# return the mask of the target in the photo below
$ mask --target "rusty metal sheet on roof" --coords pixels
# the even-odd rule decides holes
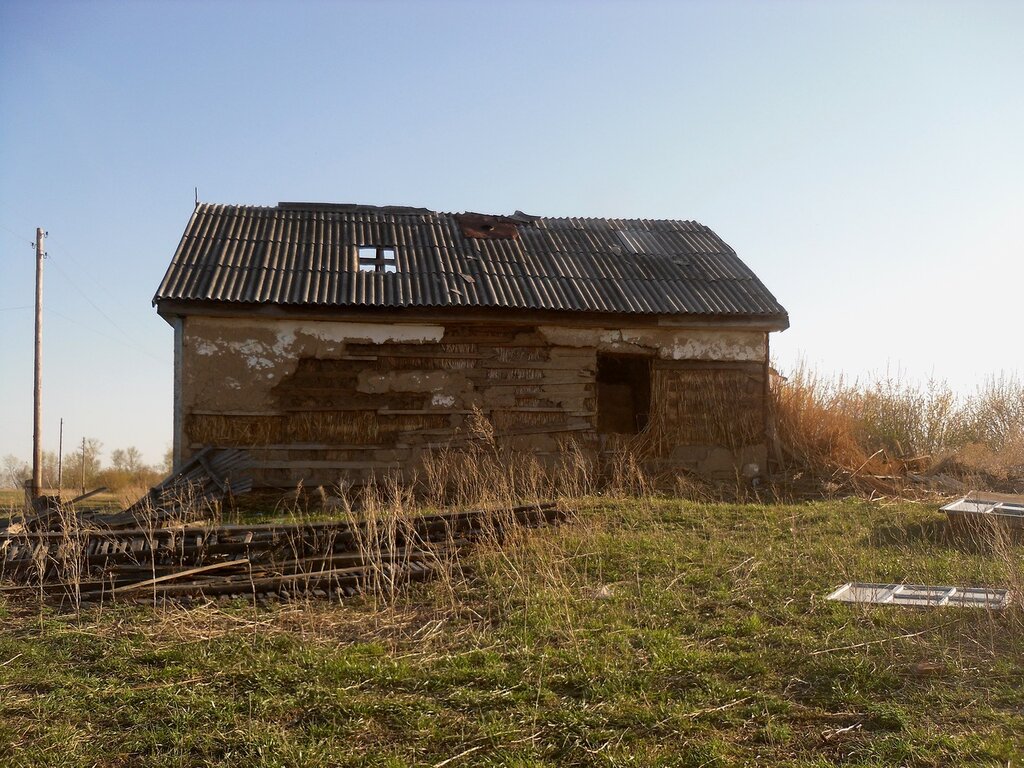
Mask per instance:
[[[456,215],[415,208],[282,202],[277,207],[198,204],[153,301],[252,303],[326,307],[435,307],[448,306],[659,315],[715,315],[761,319],[779,328],[789,325],[786,311],[737,254],[710,229],[692,221],[629,220],[531,217],[520,214],[499,219],[515,228],[517,237],[467,238]],[[394,247],[394,272],[360,269],[359,247]]]

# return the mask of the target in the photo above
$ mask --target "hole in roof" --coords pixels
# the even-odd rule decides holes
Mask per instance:
[[[357,246],[357,266],[360,272],[383,272],[392,273],[397,272],[396,251],[395,247],[375,246],[364,246]]]
[[[494,227],[490,224],[484,224],[481,225],[480,229],[484,231],[492,231]]]

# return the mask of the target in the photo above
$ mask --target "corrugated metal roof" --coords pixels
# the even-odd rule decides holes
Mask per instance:
[[[275,207],[198,204],[153,301],[261,303],[326,307],[472,307],[638,314],[751,316],[789,323],[785,309],[725,242],[707,227],[691,221],[514,217],[518,237],[502,239],[464,237],[456,215],[413,208],[281,203]],[[365,246],[394,247],[395,272],[359,271],[357,248]]]

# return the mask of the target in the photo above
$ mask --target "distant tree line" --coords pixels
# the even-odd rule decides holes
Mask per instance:
[[[171,451],[167,451],[160,465],[149,465],[144,462],[141,451],[134,446],[116,449],[110,452],[109,463],[104,465],[102,459],[102,442],[94,438],[86,438],[84,452],[80,443],[77,449],[64,454],[59,485],[69,493],[80,492],[83,485],[88,490],[103,486],[115,491],[139,485],[153,485],[171,470]],[[0,469],[0,488],[22,488],[31,477],[32,464],[10,453],[3,457]],[[58,454],[52,451],[44,451],[42,458],[43,487],[48,490],[58,490]]]

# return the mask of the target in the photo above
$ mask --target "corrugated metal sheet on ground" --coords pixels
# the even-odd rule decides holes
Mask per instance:
[[[710,229],[696,222],[557,218],[519,221],[515,239],[472,239],[464,236],[455,214],[409,209],[319,205],[239,206],[200,204],[195,210],[154,299],[326,306],[409,307],[447,306],[653,314],[739,315],[788,322],[785,310],[729,246]],[[395,273],[359,271],[357,248],[365,245],[395,247]]]

